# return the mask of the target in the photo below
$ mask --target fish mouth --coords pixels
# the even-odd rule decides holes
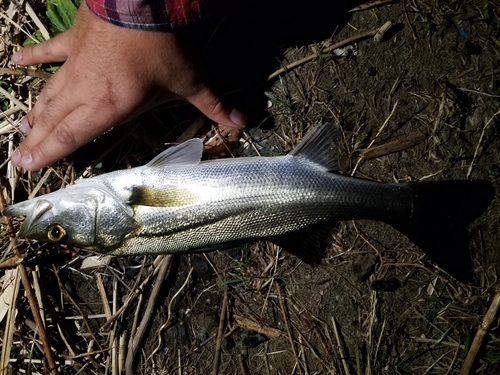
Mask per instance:
[[[17,216],[26,216],[26,218],[20,227],[19,236],[24,237],[28,237],[31,228],[37,223],[53,216],[53,212],[50,210],[53,208],[53,204],[49,201],[44,199],[36,199],[38,200],[26,201],[7,207],[2,214],[8,217]]]

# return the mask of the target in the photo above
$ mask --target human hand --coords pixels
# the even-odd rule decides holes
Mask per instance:
[[[12,156],[12,163],[28,170],[35,170],[50,164],[63,157],[115,126],[162,103],[175,99],[186,99],[213,121],[229,127],[243,127],[247,119],[240,111],[226,106],[204,78],[199,67],[189,58],[180,38],[174,33],[128,29],[111,24],[97,18],[83,2],[78,11],[71,29],[45,42],[24,48],[14,54],[13,61],[21,65],[66,61],[47,83],[33,108],[21,122],[20,129],[27,136]]]

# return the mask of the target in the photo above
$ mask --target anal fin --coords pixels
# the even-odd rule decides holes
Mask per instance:
[[[266,239],[281,247],[285,250],[293,254],[303,261],[308,264],[319,264],[324,255],[324,252],[334,225],[335,223],[331,221],[326,221],[297,231],[288,233],[284,235],[267,238]]]

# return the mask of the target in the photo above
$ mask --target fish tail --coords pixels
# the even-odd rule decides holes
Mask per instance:
[[[410,190],[413,196],[412,210],[409,219],[400,221],[396,223],[391,223],[394,227],[404,234],[417,245],[438,265],[444,270],[457,279],[468,282],[472,280],[471,260],[468,244],[467,226],[485,211],[493,199],[495,192],[493,186],[490,182],[482,180],[468,181],[453,181],[446,181],[419,183],[405,183],[406,187]]]

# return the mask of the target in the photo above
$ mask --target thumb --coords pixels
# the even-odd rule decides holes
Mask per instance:
[[[208,87],[204,87],[196,93],[186,98],[189,102],[199,109],[202,113],[215,122],[228,127],[238,128],[242,128],[246,126],[247,116],[237,109],[227,106],[215,92]]]

